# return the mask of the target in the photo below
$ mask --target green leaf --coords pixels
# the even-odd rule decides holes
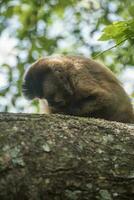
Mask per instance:
[[[103,33],[99,39],[99,40],[104,41],[110,40],[112,39],[117,43],[121,43],[119,42],[124,41],[131,38],[132,37],[134,37],[134,35],[131,33],[134,33],[134,20],[128,20],[126,21],[122,21],[114,22],[113,24],[109,25],[104,28]]]

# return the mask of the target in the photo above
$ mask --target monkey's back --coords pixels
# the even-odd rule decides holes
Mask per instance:
[[[95,116],[100,117],[104,116],[105,119],[116,121],[129,122],[133,122],[133,109],[129,98],[122,86],[115,76],[108,68],[101,64],[91,59],[78,56],[65,56],[61,57],[57,57],[57,63],[59,58],[60,62],[62,62],[63,60],[64,64],[60,66],[62,66],[68,75],[69,79],[69,80],[75,91],[75,98],[77,99],[81,99],[85,97],[91,96],[95,94],[97,98],[96,97],[97,104],[96,102],[96,106],[100,107],[99,103],[100,104],[102,109],[96,113],[96,112],[92,113],[93,118]],[[90,105],[90,99],[89,101],[89,107]],[[91,113],[89,111],[89,117]],[[88,105],[87,108],[88,110]]]

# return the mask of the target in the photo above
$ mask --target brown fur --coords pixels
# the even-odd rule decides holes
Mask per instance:
[[[129,97],[128,96],[114,75],[109,69],[93,60],[87,58],[75,56],[63,56],[59,57],[50,57],[38,60],[37,62],[33,64],[26,74],[23,87],[23,91],[25,95],[31,99],[37,97],[47,99],[49,105],[51,109],[52,113],[59,113],[72,115],[79,116],[83,116],[90,117],[101,118],[113,121],[117,121],[127,123],[132,123],[134,119],[132,108]]]

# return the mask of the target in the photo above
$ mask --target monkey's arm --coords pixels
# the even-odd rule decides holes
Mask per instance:
[[[99,111],[102,115],[102,110],[106,113],[108,109],[110,114],[116,110],[114,106],[114,101],[116,101],[116,96],[113,95],[110,88],[107,86],[109,86],[106,82],[102,80],[102,84],[97,80],[93,78],[94,77],[90,75],[86,69],[83,69],[83,71],[81,70],[76,71],[76,72],[71,81],[72,81],[74,89],[75,99],[74,103],[68,107],[71,109],[68,111],[74,115],[83,116],[92,116],[99,115]]]
[[[90,95],[86,97],[84,97],[80,100],[75,102],[71,105],[70,105],[68,110],[71,115],[81,116],[98,117],[98,118],[101,117],[102,119],[102,115],[107,116],[108,119],[111,116],[108,114],[115,112],[115,108],[113,107],[112,102],[109,95],[106,92],[104,95],[104,91],[99,91],[99,93],[98,94]],[[111,106],[110,104],[111,102]]]

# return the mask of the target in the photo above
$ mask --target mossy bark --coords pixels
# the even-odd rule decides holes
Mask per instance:
[[[126,200],[126,199],[130,200],[134,199],[134,125],[129,125],[125,124],[94,119],[81,118],[59,115],[46,115],[24,114],[17,114],[1,113],[0,116],[0,200],[84,200]]]

